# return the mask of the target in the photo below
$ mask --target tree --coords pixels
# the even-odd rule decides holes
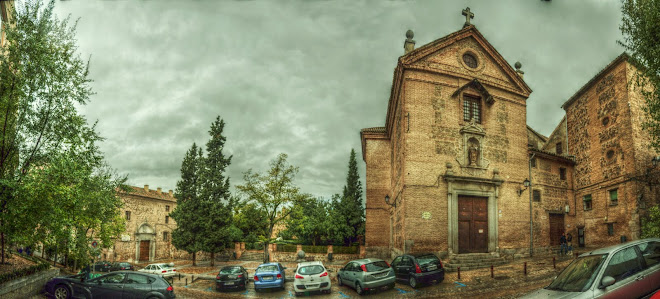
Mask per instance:
[[[245,184],[235,187],[246,196],[245,203],[253,203],[262,211],[266,214],[266,219],[267,223],[266,230],[267,233],[264,239],[264,260],[268,261],[268,245],[270,244],[274,226],[285,219],[292,211],[290,207],[294,204],[309,197],[309,195],[301,193],[299,188],[294,185],[293,181],[299,169],[288,164],[287,160],[287,155],[282,153],[274,160],[270,164],[271,167],[267,174],[263,175],[258,173],[253,173],[251,169],[244,173],[244,178]]]
[[[12,240],[25,217],[19,217],[8,209],[17,205],[17,191],[24,177],[29,174],[35,164],[44,165],[43,161],[64,151],[68,142],[76,142],[76,136],[88,129],[85,119],[77,113],[76,106],[85,104],[92,93],[87,76],[89,67],[75,52],[75,26],[69,26],[69,18],[59,21],[53,13],[54,1],[46,5],[38,1],[25,1],[23,5],[12,12],[13,25],[3,25],[7,43],[0,50],[0,242],[2,260],[4,264],[6,239]],[[87,138],[98,138],[94,135]]]
[[[169,215],[176,221],[177,226],[172,232],[172,244],[178,249],[183,250],[191,254],[193,258],[193,266],[196,266],[196,252],[202,250],[201,240],[204,230],[204,223],[197,221],[198,215],[204,207],[200,198],[202,186],[201,178],[201,174],[203,155],[202,150],[194,142],[192,146],[187,152],[182,162],[181,171],[181,180],[177,181],[175,192],[177,200],[177,206]]]
[[[225,248],[233,241],[232,230],[232,207],[233,203],[231,199],[229,177],[225,177],[225,172],[230,163],[232,156],[225,157],[223,151],[226,138],[223,134],[225,122],[218,116],[215,121],[211,126],[209,133],[211,137],[206,146],[207,156],[203,161],[202,174],[202,183],[201,198],[204,208],[198,215],[198,221],[202,221],[204,224],[203,238],[201,238],[203,250],[211,253],[211,266],[214,266],[215,253]]]
[[[362,197],[363,193],[357,167],[356,154],[354,149],[352,149],[350,154],[346,182],[341,199],[341,204],[339,208],[341,210],[349,229],[349,233],[344,242],[349,246],[358,240],[358,235],[364,235],[365,227],[365,212]]]
[[[660,42],[660,25],[660,0],[622,0],[622,22],[620,26],[623,36],[623,40],[618,41],[629,53],[634,63],[638,65],[639,73],[635,77],[635,83],[645,100],[646,104],[645,110],[650,116],[643,124],[644,129],[648,131],[652,140],[652,145],[656,151],[660,150]]]
[[[236,206],[233,218],[234,225],[241,231],[244,241],[252,243],[257,242],[258,240],[266,238],[268,225],[267,218],[267,214],[254,203],[248,203],[241,206]]]
[[[660,238],[660,207],[656,205],[650,208],[648,212],[648,216],[642,222],[642,231],[641,238]]]
[[[309,198],[295,203],[292,207],[288,218],[285,220],[287,229],[281,235],[290,236],[296,236],[302,243],[315,245],[328,241],[329,234],[328,219],[328,203],[319,198]]]

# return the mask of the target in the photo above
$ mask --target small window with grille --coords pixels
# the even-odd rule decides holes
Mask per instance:
[[[593,209],[592,208],[592,197],[589,193],[589,195],[588,195],[583,196],[584,211]]]
[[[610,204],[611,205],[617,205],[618,203],[618,189],[612,189],[614,190],[609,190]]]
[[[463,100],[463,107],[464,121],[471,121],[473,118],[476,123],[481,123],[481,106],[479,98],[466,95],[464,95]]]
[[[561,167],[560,169],[559,167],[560,180],[566,180],[566,168]]]
[[[562,143],[560,142],[558,143],[556,143],[556,154],[559,155],[563,154],[563,150]]]

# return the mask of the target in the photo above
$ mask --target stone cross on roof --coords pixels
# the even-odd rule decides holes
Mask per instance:
[[[462,15],[466,17],[466,21],[465,22],[464,27],[466,27],[470,25],[470,19],[473,19],[474,17],[474,13],[470,12],[470,8],[468,6],[466,9],[462,10]]]

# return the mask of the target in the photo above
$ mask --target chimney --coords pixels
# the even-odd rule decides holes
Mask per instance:
[[[162,188],[161,187],[157,187],[157,191],[159,195],[162,193]]]
[[[521,79],[524,77],[524,73],[521,69],[521,65],[522,66],[520,62],[519,61],[515,63],[516,72],[517,72]]]
[[[410,52],[414,50],[415,42],[413,39],[414,35],[413,31],[412,30],[408,30],[406,33],[406,39],[404,43],[404,54],[408,54]]]
[[[169,190],[169,196],[172,197],[173,197],[173,190]]]
[[[144,190],[145,192],[149,192],[149,185],[144,185]]]

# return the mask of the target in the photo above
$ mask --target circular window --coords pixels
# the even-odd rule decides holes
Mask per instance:
[[[606,154],[607,159],[610,160],[614,157],[614,153],[615,154],[613,150],[609,150]]]
[[[478,65],[476,57],[470,53],[465,53],[462,58],[464,63],[469,67],[472,68],[477,68]]]
[[[607,126],[608,125],[610,121],[609,117],[606,117],[602,119],[602,124],[603,126]]]

